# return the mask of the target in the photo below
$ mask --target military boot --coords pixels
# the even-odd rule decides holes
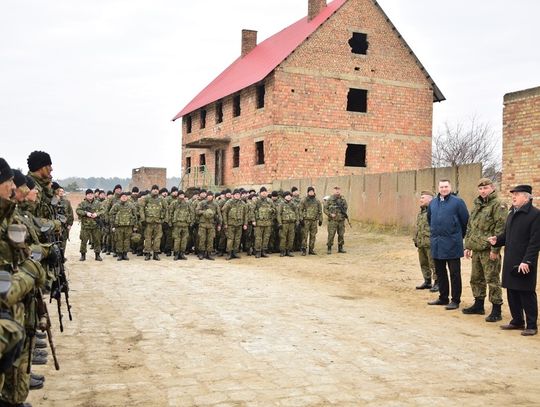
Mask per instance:
[[[266,258],[270,257],[269,256],[264,249],[263,251],[262,249],[261,256],[261,257]]]
[[[36,338],[42,339],[46,339],[47,337],[46,332],[38,331],[37,330],[35,334]]]
[[[339,245],[338,248],[338,253],[348,253],[343,249],[343,245]]]
[[[238,255],[236,251],[233,251],[233,257],[236,259],[241,259],[241,256]]]
[[[45,376],[43,375],[37,374],[33,372],[31,372],[31,377],[32,377],[36,380],[40,381],[45,382]]]
[[[484,305],[484,299],[482,298],[475,298],[475,301],[473,305],[467,308],[465,308],[461,311],[465,314],[474,314],[483,315],[485,314]]]
[[[35,348],[40,349],[48,348],[47,347],[47,341],[44,339],[39,339],[39,338],[35,340]]]
[[[33,353],[33,357],[39,356],[42,357],[47,357],[48,355],[48,353],[46,349],[34,349]]]
[[[174,252],[174,256],[173,260],[176,261],[178,261],[180,258],[180,253],[178,252]]]
[[[213,261],[216,259],[213,257],[212,257],[211,253],[208,251],[206,251],[205,254],[205,259]]]
[[[109,245],[107,245],[106,250],[106,255],[110,255],[111,253],[111,246]]]
[[[81,253],[81,255],[79,261],[85,261],[86,259],[86,253]]]
[[[99,252],[95,252],[95,260],[98,261],[102,261],[103,259],[101,257]]]
[[[287,250],[286,252],[286,256],[289,257],[295,257],[290,250]]]
[[[184,252],[180,252],[179,255],[179,259],[182,260],[187,260],[187,259]]]
[[[431,279],[425,279],[422,285],[416,286],[416,288],[417,290],[430,289],[432,288],[431,281]]]
[[[113,252],[112,256],[114,257],[118,257],[118,254],[115,252]]]
[[[47,356],[33,354],[32,359],[32,364],[35,365],[46,365],[48,361]]]
[[[309,251],[309,255],[316,255],[316,252],[314,250],[310,249]]]
[[[127,261],[131,260],[127,257],[127,252],[124,252],[123,255],[123,260]]]
[[[167,251],[166,254],[167,257],[171,257],[172,253],[171,251]]]
[[[430,292],[438,292],[439,290],[439,286],[437,282],[434,282],[433,286],[430,290]]]
[[[121,261],[123,260],[123,256],[122,253],[117,253],[117,261]]]
[[[153,260],[158,261],[160,261],[160,258],[158,253],[156,252],[154,252],[153,256]]]
[[[285,257],[285,251],[283,250],[281,251],[280,252],[280,257]]]
[[[199,260],[204,260],[205,257],[203,252],[201,250],[200,252],[199,250],[198,255]]]
[[[490,314],[485,319],[486,322],[496,322],[502,320],[501,309],[502,304],[492,304],[492,310]]]
[[[261,258],[262,252],[260,251],[256,251],[255,256],[255,258]]]
[[[226,260],[231,260],[235,258],[234,253],[235,252],[231,250],[229,253],[228,258],[227,256]]]
[[[145,259],[143,260],[148,261],[151,259],[151,254],[149,253],[145,253]]]
[[[142,251],[137,251],[137,256],[139,257],[144,255],[144,252]]]
[[[31,390],[35,390],[40,389],[44,387],[44,382],[36,379],[31,375],[30,377],[29,384],[29,389]]]
[[[328,255],[332,254],[332,247],[333,246],[329,245],[327,247],[327,253]]]
[[[302,256],[306,256],[307,254],[307,250],[304,248],[302,248]]]

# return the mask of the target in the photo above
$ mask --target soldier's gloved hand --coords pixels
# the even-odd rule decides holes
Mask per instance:
[[[322,226],[323,222],[322,220],[319,220],[318,225],[320,228]]]

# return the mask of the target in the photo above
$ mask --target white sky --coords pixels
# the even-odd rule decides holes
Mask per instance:
[[[26,158],[33,149],[45,150],[52,155],[55,179],[73,176],[130,177],[132,168],[143,166],[167,166],[169,176],[180,175],[180,122],[173,123],[169,120],[205,86],[239,55],[241,28],[259,30],[259,42],[305,15],[307,11],[307,0],[197,0],[193,1],[177,0],[3,0],[0,15],[0,155],[12,166],[26,168]],[[460,0],[446,1],[424,0],[378,0],[444,93],[448,101],[435,105],[434,124],[435,131],[445,122],[465,121],[473,115],[490,124],[500,137],[502,125],[502,98],[505,93],[540,85],[540,23],[540,0]]]

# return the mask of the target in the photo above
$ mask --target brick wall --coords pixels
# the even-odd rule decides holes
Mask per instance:
[[[503,128],[503,174],[502,179],[503,191],[508,191],[517,184],[529,184],[533,186],[533,192],[534,196],[540,196],[540,87],[519,91],[504,95]]]
[[[140,190],[150,189],[154,183],[160,187],[166,187],[166,168],[159,168],[141,167],[132,170],[132,179],[129,186],[130,189],[136,185]]]

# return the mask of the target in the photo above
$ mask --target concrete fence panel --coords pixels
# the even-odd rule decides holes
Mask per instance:
[[[459,196],[465,201],[470,211],[471,210],[475,199],[478,195],[477,185],[479,180],[482,176],[482,164],[471,164],[471,165],[458,166],[458,180],[457,191],[459,192]]]

